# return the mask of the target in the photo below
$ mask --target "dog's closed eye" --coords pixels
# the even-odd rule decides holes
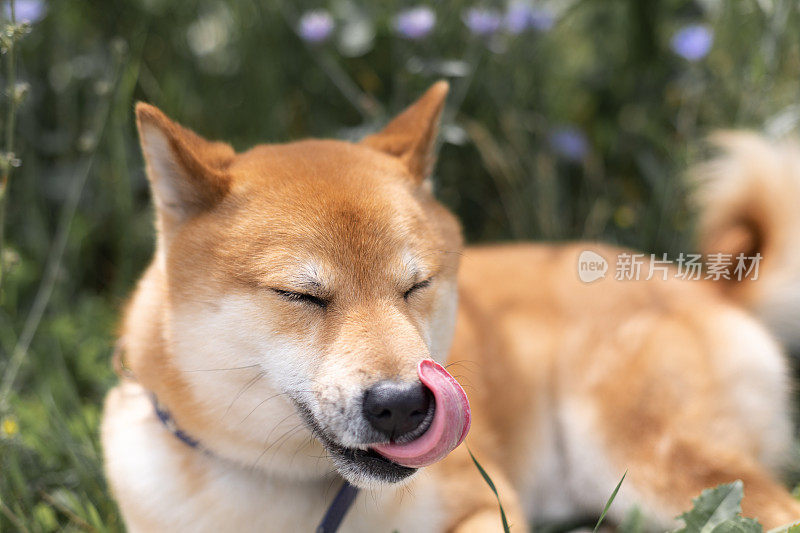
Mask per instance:
[[[433,278],[429,278],[425,280],[415,284],[404,293],[404,299],[408,299],[411,295],[418,291],[427,287],[431,284]]]
[[[324,310],[328,305],[329,301],[323,298],[309,294],[280,289],[271,289],[277,294],[283,298],[290,301],[294,301],[316,306]]]

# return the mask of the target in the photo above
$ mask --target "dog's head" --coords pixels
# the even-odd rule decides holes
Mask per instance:
[[[414,472],[414,461],[392,461],[392,447],[420,440],[435,419],[436,403],[431,392],[452,393],[427,381],[445,378],[431,365],[426,378],[418,367],[422,361],[445,359],[453,334],[456,303],[456,273],[462,241],[457,220],[433,198],[429,182],[434,142],[448,85],[441,81],[381,131],[357,143],[319,140],[260,146],[238,154],[228,145],[205,140],[173,122],[152,105],[137,105],[138,128],[156,209],[158,232],[156,257],[128,316],[128,329],[139,308],[158,318],[164,349],[158,362],[138,356],[134,370],[145,386],[155,391],[185,430],[224,455],[296,476],[314,469],[324,451],[342,475],[357,484],[400,481]],[[382,444],[390,449],[381,455],[373,450]]]

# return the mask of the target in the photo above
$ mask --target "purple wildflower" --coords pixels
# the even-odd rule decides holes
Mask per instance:
[[[500,27],[503,21],[501,14],[495,10],[479,8],[470,8],[463,17],[463,21],[472,33],[479,36],[487,36],[496,32]]]
[[[530,6],[516,2],[509,5],[505,18],[505,27],[510,33],[515,34],[521,33],[527,29],[529,22]]]
[[[26,22],[32,24],[37,22],[45,16],[47,10],[45,2],[41,0],[17,0],[14,2],[15,8],[15,17],[18,22]],[[10,3],[4,1],[4,5],[6,17],[10,17],[11,12],[10,7]]]
[[[529,23],[532,28],[539,31],[548,31],[555,25],[555,17],[553,13],[545,9],[539,9],[533,8],[531,11]]]
[[[504,24],[507,31],[513,34],[519,34],[531,28],[540,31],[545,31],[550,29],[553,25],[555,21],[553,14],[546,10],[535,8],[525,3],[519,2],[512,2],[509,6],[505,16]]]
[[[319,43],[328,39],[334,28],[334,22],[332,16],[326,10],[315,10],[305,12],[300,19],[298,24],[297,31],[301,38],[312,43]]]
[[[578,161],[584,158],[588,151],[588,142],[584,133],[575,127],[567,126],[556,129],[549,136],[550,143],[553,149],[559,154],[565,158],[572,161]]]
[[[675,33],[671,41],[671,47],[674,52],[679,55],[690,61],[698,61],[707,55],[711,48],[714,37],[713,32],[707,25],[690,25],[684,27]]]
[[[418,6],[401,12],[395,17],[394,24],[394,28],[399,34],[408,39],[414,40],[423,38],[431,32],[436,23],[436,15],[430,7],[424,6]]]

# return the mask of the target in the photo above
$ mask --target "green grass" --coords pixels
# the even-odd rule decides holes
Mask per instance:
[[[597,533],[605,518],[607,513],[616,497],[627,475],[627,469],[614,489],[606,503],[602,512],[598,520],[593,529],[593,533]]]
[[[479,462],[475,457],[471,450],[468,450],[473,463],[480,473],[482,477],[497,499],[504,533],[509,533],[510,529],[508,521],[498,492],[494,483],[491,478]]]

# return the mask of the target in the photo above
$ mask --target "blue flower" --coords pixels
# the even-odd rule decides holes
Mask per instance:
[[[18,22],[27,22],[32,24],[42,19],[45,15],[47,10],[45,2],[41,0],[17,0],[14,2],[15,8],[15,17]],[[6,17],[10,17],[11,11],[9,2],[4,2],[4,9]]]
[[[679,55],[690,61],[698,61],[707,55],[711,48],[714,37],[713,32],[707,25],[690,25],[681,29],[674,34],[671,41],[671,47],[674,52]]]
[[[470,8],[462,18],[465,24],[473,34],[481,36],[487,36],[496,32],[500,27],[503,21],[501,14],[495,10],[479,8]]]
[[[555,15],[546,9],[537,9],[533,8],[531,11],[529,25],[534,29],[540,31],[546,31],[551,29],[555,23]]]
[[[519,34],[531,28],[540,31],[545,31],[550,29],[553,25],[555,21],[553,14],[546,10],[535,8],[525,3],[519,2],[514,2],[509,5],[505,16],[504,25],[508,32],[514,34]]]
[[[516,2],[509,5],[505,18],[505,27],[510,33],[517,34],[521,33],[528,28],[530,11],[530,6]]]
[[[584,133],[580,130],[571,126],[565,126],[555,130],[550,134],[549,139],[551,146],[558,154],[571,161],[578,161],[584,158],[588,151],[588,142]]]
[[[301,38],[312,43],[318,43],[327,40],[331,34],[334,28],[334,22],[332,16],[326,10],[315,10],[305,12],[299,20],[297,31]]]
[[[432,9],[426,6],[418,6],[398,13],[394,21],[394,27],[397,32],[405,38],[414,40],[423,38],[431,32],[436,23],[436,16]]]

